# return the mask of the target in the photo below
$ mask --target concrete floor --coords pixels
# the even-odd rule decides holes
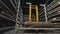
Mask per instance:
[[[16,30],[11,30],[2,34],[59,34],[60,34],[60,32],[58,33],[55,32],[51,33],[52,32],[46,33],[22,33],[18,32],[16,33]]]
[[[0,34],[56,34],[60,34],[60,31],[56,31],[56,30],[49,31],[46,33],[47,32],[42,32],[42,33],[38,31],[33,31],[35,33],[32,33],[32,30],[31,32],[27,33],[29,31],[26,32],[25,30],[25,33],[20,33],[23,31],[18,30],[17,32],[14,27],[12,28],[13,27],[0,31]],[[41,30],[40,29],[40,31],[41,31]]]

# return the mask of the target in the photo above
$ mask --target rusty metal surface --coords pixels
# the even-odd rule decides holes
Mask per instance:
[[[60,23],[52,23],[46,22],[48,23],[44,22],[25,22],[26,24],[24,25],[28,28],[40,27],[44,28],[43,27],[45,28],[46,26],[47,28],[51,27],[60,26]]]

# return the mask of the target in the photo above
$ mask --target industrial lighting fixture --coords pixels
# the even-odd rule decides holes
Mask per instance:
[[[53,21],[57,19],[55,18],[53,18]]]
[[[26,4],[30,4],[32,3],[26,2]]]
[[[60,4],[60,2],[57,3]]]
[[[39,5],[44,7],[44,4],[41,4]]]
[[[60,14],[60,11],[58,11],[58,14]]]

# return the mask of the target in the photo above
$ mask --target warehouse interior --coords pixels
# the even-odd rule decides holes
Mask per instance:
[[[0,34],[60,34],[60,0],[0,0]]]

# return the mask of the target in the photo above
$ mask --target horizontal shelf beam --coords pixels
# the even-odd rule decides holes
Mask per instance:
[[[48,7],[47,5],[48,9],[47,7],[48,11],[58,6],[59,6],[58,2],[57,2],[52,5]]]
[[[60,28],[19,28],[17,29],[26,30],[58,30],[56,29],[60,30]]]
[[[12,0],[9,0],[14,8],[16,11],[16,6],[14,4]]]
[[[0,17],[2,17],[9,20],[16,22],[16,21],[9,18],[2,15],[0,15]]]
[[[48,17],[49,18],[54,17],[52,16],[60,15],[59,13]]]
[[[6,13],[7,12],[3,12],[0,14],[4,14],[12,18],[15,18],[17,16],[12,16]]]
[[[48,14],[50,14],[59,10],[60,10],[60,6],[48,12]]]
[[[0,1],[11,13],[15,16],[12,10],[9,9],[2,0],[0,0]]]

